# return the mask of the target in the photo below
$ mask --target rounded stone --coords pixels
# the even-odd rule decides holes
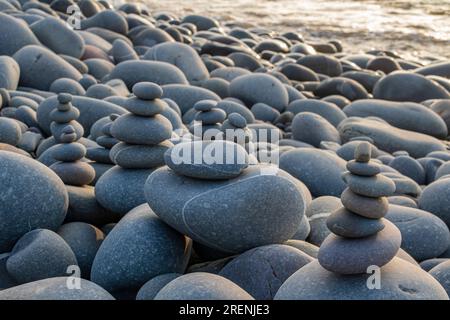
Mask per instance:
[[[335,77],[340,75],[343,71],[341,62],[337,59],[331,56],[315,54],[311,54],[303,57],[297,60],[297,64],[305,66],[317,73],[327,75],[331,77]]]
[[[156,145],[146,146],[148,145],[133,145],[122,142],[115,145],[110,151],[109,155],[112,161],[123,168],[136,169],[141,169],[157,167],[164,165],[164,153],[174,145],[170,141],[166,140]]]
[[[136,300],[153,300],[160,290],[170,282],[179,277],[183,274],[173,273],[168,273],[166,274],[162,274],[155,277],[146,282],[139,290],[136,296]]]
[[[59,161],[52,164],[49,168],[55,172],[61,179],[64,183],[68,185],[79,186],[87,185],[93,181],[95,177],[95,171],[92,166],[87,163],[82,161],[68,162],[63,162]]]
[[[106,171],[98,180],[95,186],[95,195],[97,200],[101,205],[103,207],[122,216],[137,206],[146,202],[145,200],[143,187],[148,176],[152,173],[154,169],[136,169],[132,170],[124,169],[119,166],[114,166],[114,167]]]
[[[21,128],[19,124],[16,120],[4,117],[0,117],[0,142],[9,144],[13,146],[16,146],[19,142],[22,136],[22,132]]]
[[[280,168],[286,171],[304,183],[313,195],[317,197],[326,195],[339,196],[346,186],[341,176],[345,169],[346,162],[337,156],[324,150],[309,148],[297,148],[297,149],[285,152],[281,156],[279,162]]]
[[[294,273],[299,269],[314,260],[312,257],[293,247],[285,245],[276,244],[272,245],[264,246],[249,250],[236,257],[228,263],[225,266],[219,273],[219,275],[229,279],[247,292],[253,297],[258,300],[272,300],[281,285]]]
[[[170,99],[176,103],[179,107],[182,114],[186,114],[197,102],[204,100],[212,100],[217,102],[221,100],[219,96],[213,92],[204,88],[193,86],[187,85],[173,84],[168,85],[164,85],[163,88],[164,93],[163,96],[164,99]]]
[[[1,174],[4,178],[0,179],[0,189],[4,191],[0,195],[0,252],[8,252],[19,238],[31,229],[44,228],[54,230],[58,228],[64,220],[68,206],[68,196],[64,185],[61,180],[53,171],[37,161],[21,155],[5,151],[0,151],[0,170]]]
[[[395,169],[402,174],[412,179],[419,184],[424,184],[425,182],[426,174],[424,169],[422,165],[416,160],[411,157],[406,155],[407,156],[397,156],[389,162],[389,166]]]
[[[390,74],[384,77],[376,84],[373,92],[374,98],[378,99],[396,101],[403,101],[420,102],[431,99],[450,99],[450,92],[435,82],[419,74],[408,72],[399,71]]]
[[[93,262],[91,274],[91,280],[111,292],[115,293],[132,292],[136,293],[148,280],[158,275],[168,273],[183,273],[190,253],[190,247],[186,238],[168,226],[157,217],[146,203],[135,208],[125,215],[111,231],[102,243]]]
[[[450,245],[450,232],[448,228],[442,220],[428,212],[414,208],[395,205],[390,205],[389,210],[385,218],[389,220],[398,227],[402,235],[402,243],[401,247],[415,259],[421,261],[440,256]]]
[[[247,122],[245,118],[241,115],[238,113],[234,112],[228,115],[228,120],[230,123],[232,125],[237,128],[244,128],[247,126]]]
[[[418,201],[419,208],[428,212],[432,213],[444,221],[449,228],[450,226],[450,179],[442,179],[442,178],[430,184],[423,189]]]
[[[132,144],[154,145],[171,138],[172,134],[172,125],[168,119],[160,115],[156,115],[153,117],[142,117],[131,114],[125,114],[114,121],[111,130],[112,136],[119,140]]]
[[[84,279],[80,279],[80,290],[74,290],[68,287],[67,284],[72,279],[67,277],[54,277],[28,283],[8,289],[0,291],[0,300],[114,300],[114,298],[105,290],[94,283]]]
[[[179,277],[170,282],[159,291],[154,300],[254,300],[254,298],[233,282],[221,276],[213,274],[201,272],[194,272]]]
[[[75,255],[76,259],[81,270],[81,276],[86,279],[90,279],[91,267],[96,254],[101,244],[105,237],[105,234],[99,229],[94,226],[84,222],[71,222],[63,225],[59,228],[57,232],[65,241],[70,247]]]
[[[251,111],[256,119],[259,120],[266,122],[270,122],[272,123],[280,116],[280,112],[270,106],[263,103],[257,103],[252,106]]]
[[[381,172],[380,165],[374,162],[375,161],[370,161],[365,163],[352,160],[347,163],[346,168],[353,174],[361,176],[365,176],[369,177],[374,176],[380,173]]]
[[[248,155],[245,149],[239,145],[232,142],[219,140],[217,141],[204,141],[182,142],[172,147],[165,153],[164,158],[166,164],[177,173],[189,177],[208,180],[227,179],[231,179],[239,176],[246,167],[247,169],[249,162]]]
[[[367,285],[369,275],[364,270],[363,274],[353,275],[341,275],[327,271],[316,261],[312,262],[295,273],[283,284],[275,296],[275,300],[422,300],[426,299],[433,300],[448,300],[448,296],[442,286],[431,276],[419,267],[399,258],[395,258],[381,268],[382,280],[383,284],[379,290],[370,289]]]
[[[28,45],[40,45],[39,41],[30,29],[25,21],[2,12],[0,12],[0,24],[2,27],[2,45],[0,49],[0,55],[12,56],[19,50],[24,47]]]
[[[254,73],[256,74],[243,75],[230,82],[230,95],[243,101],[248,107],[260,102],[264,103],[282,112],[287,106],[289,102],[288,94],[286,89],[278,79],[270,75],[266,74]]]
[[[74,253],[66,242],[57,234],[51,230],[43,229],[36,229],[23,235],[15,244],[7,261],[6,266],[9,274],[20,284],[55,277],[67,275],[68,267],[78,266],[77,261]]]
[[[362,216],[371,219],[379,219],[385,216],[388,211],[389,207],[389,203],[387,198],[385,197],[370,198],[370,197],[361,196],[353,192],[347,187],[342,194],[341,197],[342,204],[349,210]]]
[[[144,100],[152,100],[161,98],[163,94],[162,88],[156,84],[155,83],[147,82],[141,82],[135,84],[132,89],[134,95],[138,98]]]
[[[355,193],[361,195],[374,198],[377,197],[388,196],[393,195],[396,189],[395,183],[390,179],[382,175],[378,175],[370,177],[359,176],[349,173],[345,173],[343,176],[344,181],[348,184],[349,189]]]
[[[449,260],[445,262],[441,263],[436,266],[429,271],[429,274],[435,278],[442,286],[449,295],[450,295],[450,265]]]
[[[82,76],[75,68],[63,59],[48,49],[35,45],[29,45],[16,52],[13,57],[16,60],[20,67],[21,72],[20,81],[21,86],[31,87],[40,90],[48,91],[52,83],[59,78],[68,78],[78,81]]]
[[[352,212],[345,208],[341,208],[333,212],[327,219],[327,226],[330,231],[336,235],[346,238],[362,238],[370,236],[375,234],[379,232],[384,229],[385,225],[383,219],[372,219],[366,218]]]
[[[56,161],[70,162],[82,159],[86,154],[86,147],[83,145],[79,143],[71,143],[67,144],[60,144],[56,146],[55,145],[54,158]]]
[[[302,99],[300,100],[296,100],[290,103],[286,110],[296,114],[303,112],[311,112],[319,115],[324,118],[329,122],[336,128],[339,124],[339,123],[347,117],[344,112],[335,105],[331,103],[324,101],[308,99]]]
[[[381,267],[388,263],[397,253],[400,248],[401,242],[401,234],[398,228],[390,222],[386,220],[384,220],[385,228],[377,234],[364,238],[351,239],[343,238],[333,234],[329,235],[322,244],[319,251],[318,260],[321,266],[329,271],[341,274],[357,274],[366,273],[369,266],[375,265]]]
[[[297,230],[303,216],[306,202],[306,196],[301,183],[285,172],[273,166],[259,165],[253,165],[242,172],[237,178],[229,180],[211,180],[207,183],[203,180],[190,178],[177,174],[172,170],[166,167],[158,169],[148,177],[145,187],[146,199],[150,206],[160,218],[180,232],[189,236],[195,241],[214,249],[231,254],[242,252],[257,246],[275,243],[281,243],[289,239]],[[178,194],[174,199],[173,194]],[[172,204],[167,206],[168,201]],[[243,230],[242,225],[246,226]]]
[[[198,121],[203,123],[204,124],[209,125],[218,123],[222,123],[226,118],[226,113],[222,109],[216,108],[212,108],[212,109],[208,111],[198,112],[195,116],[195,121]]]
[[[425,260],[420,263],[420,267],[424,270],[428,272],[435,267],[440,264],[447,261],[450,261],[448,258],[433,258],[431,259]]]
[[[0,88],[3,88],[7,90],[16,90],[19,83],[20,75],[20,68],[15,60],[8,56],[0,56]],[[1,101],[0,104],[1,106]]]
[[[124,102],[124,107],[132,113],[139,116],[146,117],[150,117],[154,116],[163,112],[165,108],[168,108],[166,103],[162,100],[158,99],[152,100],[142,100],[136,97],[131,97]]]
[[[321,82],[313,91],[315,95],[321,97],[321,98],[332,95],[339,95],[343,96],[349,100],[352,101],[369,98],[369,94],[363,86],[354,80],[342,77],[333,78],[327,79]]]
[[[308,143],[316,147],[319,147],[322,141],[331,141],[340,144],[341,141],[338,130],[325,119],[319,115],[314,113],[308,112],[302,112],[297,114],[294,118],[292,122],[292,135],[294,139],[300,141]]]

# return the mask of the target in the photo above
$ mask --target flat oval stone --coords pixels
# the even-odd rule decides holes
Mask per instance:
[[[211,124],[222,123],[226,118],[226,113],[222,109],[216,108],[212,108],[211,110],[197,113],[195,117],[195,120],[207,125]]]
[[[327,226],[330,231],[339,236],[347,238],[361,238],[370,236],[375,234],[384,229],[385,226],[382,219],[369,219],[361,216],[357,214],[353,213],[345,208],[341,208],[333,212],[327,219]]]
[[[377,234],[365,238],[351,239],[344,238],[333,234],[329,235],[322,244],[319,251],[318,260],[322,267],[329,271],[341,274],[357,274],[366,273],[369,266],[374,265],[381,267],[388,263],[397,253],[400,248],[401,242],[401,234],[398,228],[390,222],[384,220],[385,228]]]
[[[79,160],[83,158],[86,154],[86,147],[83,145],[79,143],[71,143],[67,144],[60,144],[54,147],[54,159],[58,161],[69,162]]]
[[[168,167],[163,167],[158,169],[148,177],[145,187],[145,195],[148,203],[158,216],[181,233],[188,235],[195,241],[214,249],[231,254],[239,253],[258,246],[276,243],[281,243],[289,239],[297,231],[303,216],[306,203],[306,197],[301,183],[285,172],[273,166],[259,165],[254,165],[244,170],[237,178],[229,180],[211,180],[207,183],[203,180],[189,178],[176,173]]]
[[[95,172],[93,168],[88,163],[80,161],[74,162],[57,162],[51,165],[50,167],[61,179],[65,184],[78,186],[87,185],[93,181],[95,177]]]
[[[442,286],[426,272],[417,266],[400,258],[395,258],[390,262],[382,267],[381,266],[382,284],[380,289],[374,290],[367,286],[369,274],[365,270],[362,274],[354,275],[342,275],[328,271],[321,266],[317,260],[302,268],[291,276],[280,288],[275,296],[275,300],[410,300],[414,299],[421,300],[427,299],[436,300],[448,300],[448,296]]]
[[[366,163],[353,160],[352,160],[347,163],[346,168],[353,174],[361,176],[367,176],[369,177],[374,176],[380,173],[381,171],[379,164],[378,164],[373,161],[366,162]]]
[[[137,144],[154,145],[171,138],[172,134],[172,126],[169,120],[161,115],[157,115],[153,117],[141,117],[130,114],[125,114],[114,121],[111,130],[112,135],[117,139],[132,144]]]
[[[20,238],[15,245],[7,261],[6,266],[9,274],[20,284],[55,277],[66,275],[68,266],[78,266],[75,255],[67,243],[57,234],[51,230],[43,229],[36,229],[27,233]]]
[[[415,259],[419,261],[437,257],[444,253],[450,245],[450,233],[448,228],[442,220],[436,216],[428,212],[418,209],[395,205],[390,205],[389,211],[385,217],[399,228],[402,235],[402,242],[401,247]]]
[[[138,99],[147,100],[153,100],[161,98],[163,94],[162,88],[158,85],[154,83],[150,82],[141,82],[135,84],[132,89],[133,93]]]
[[[72,279],[68,277],[53,277],[45,279],[31,282],[4,290],[0,291],[0,299],[3,300],[114,300],[113,296],[96,284],[90,281],[80,278],[80,290],[75,290],[71,289],[66,285]]]
[[[167,140],[155,145],[150,146],[144,145],[133,145],[122,142],[115,145],[110,151],[110,157],[114,163],[124,168],[137,169],[151,168],[165,165],[164,158],[164,154],[173,144]]]
[[[165,161],[168,166],[177,173],[183,175],[194,178],[205,179],[230,179],[239,176],[244,169],[248,167],[249,160],[248,155],[244,148],[239,145],[232,142],[219,140],[217,141],[204,141],[182,142],[169,149],[164,156]]]
[[[418,200],[419,208],[432,213],[444,221],[446,225],[450,227],[450,179],[441,178],[425,187],[422,192]]]
[[[232,124],[234,127],[239,128],[244,128],[247,126],[247,122],[245,118],[241,115],[239,113],[235,113],[235,112],[228,115],[228,119],[231,125]]]
[[[388,211],[389,207],[389,203],[386,197],[381,197],[373,198],[362,196],[352,192],[349,188],[344,190],[341,196],[341,200],[343,205],[349,210],[362,216],[371,219],[379,219],[385,216]]]
[[[96,139],[97,144],[105,148],[111,148],[115,145],[120,142],[119,140],[113,137],[109,136],[101,136]]]
[[[348,184],[348,186],[353,192],[363,196],[372,197],[380,197],[393,195],[396,189],[395,183],[390,179],[382,175],[378,175],[371,177],[367,177],[359,176],[349,173],[345,173],[343,176],[344,181]]]
[[[133,97],[126,100],[124,107],[132,113],[139,116],[147,117],[151,117],[163,112],[164,109],[167,108],[167,104],[163,100],[159,99],[149,100],[143,100],[137,97]]]
[[[194,272],[179,277],[172,281],[160,290],[154,300],[254,300],[254,298],[236,284],[229,280],[221,276],[203,272]]]

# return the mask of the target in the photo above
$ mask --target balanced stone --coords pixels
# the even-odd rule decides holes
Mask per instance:
[[[109,155],[112,161],[123,168],[136,169],[142,169],[156,167],[164,165],[164,155],[166,151],[170,149],[173,145],[170,141],[166,140],[156,145],[136,145],[120,142],[114,145],[111,149]]]
[[[384,220],[384,229],[376,234],[365,238],[349,239],[343,238],[332,234],[325,239],[321,246],[318,257],[321,266],[330,271],[342,274],[351,274],[366,273],[368,266],[375,265],[381,267],[389,262],[395,256],[401,245],[401,233],[391,222]]]
[[[385,225],[383,219],[368,219],[353,213],[346,208],[342,208],[333,212],[327,219],[327,226],[330,231],[339,236],[347,238],[361,238],[370,236],[375,234],[379,232],[384,229]]]
[[[202,272],[194,272],[178,277],[170,282],[159,291],[154,300],[255,300],[252,296],[236,284],[229,280],[221,276]]]
[[[344,190],[341,196],[341,200],[343,205],[349,210],[361,216],[371,219],[379,219],[386,215],[388,211],[389,207],[389,203],[386,197],[371,198],[359,195],[353,192],[348,188]]]
[[[244,148],[237,144],[227,141],[194,141],[192,142],[182,142],[169,149],[164,156],[165,161],[168,166],[177,173],[185,176],[209,180],[224,179],[230,179],[239,176],[245,168],[247,168],[249,162],[247,153]]]
[[[361,176],[373,176],[378,174],[381,172],[380,165],[377,164],[372,161],[372,162],[365,163],[359,162],[356,160],[352,160],[348,162],[346,166],[348,170],[354,174]]]
[[[20,238],[15,245],[7,261],[6,266],[9,274],[20,284],[49,278],[67,275],[68,267],[78,266],[77,261],[74,253],[66,242],[57,234],[51,230],[43,229],[36,229],[27,233]]]
[[[378,175],[369,177],[358,176],[354,174],[346,173],[342,176],[348,185],[350,190],[357,194],[365,196],[374,198],[384,196],[389,196],[394,194],[396,188],[394,183],[391,179],[387,178],[382,175]]]

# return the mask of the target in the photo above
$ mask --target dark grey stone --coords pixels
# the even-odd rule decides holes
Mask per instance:
[[[348,161],[346,166],[348,170],[352,173],[356,175],[363,176],[373,176],[378,174],[381,172],[380,165],[374,162],[375,161],[370,161],[365,163],[363,162],[359,162],[355,160]]]
[[[36,229],[25,234],[16,242],[6,263],[6,267],[10,275],[20,284],[31,282],[48,278],[63,276],[68,274],[68,267],[77,266],[77,260],[72,250],[66,242],[57,234],[51,230],[43,229]]]
[[[326,195],[339,196],[345,188],[345,184],[341,177],[342,173],[345,172],[345,161],[335,155],[323,150],[308,148],[301,148],[284,153],[280,158],[279,163],[280,168],[286,171],[304,183],[315,197]]]
[[[153,300],[254,300],[254,298],[233,282],[221,276],[202,272],[196,272],[181,276],[170,282],[159,291]]]
[[[110,30],[121,34],[126,35],[128,31],[128,25],[126,19],[118,11],[110,10],[105,10],[97,13],[93,15],[86,19],[81,20],[81,29],[86,29],[94,27],[98,27]]]
[[[7,90],[16,90],[19,83],[20,75],[20,68],[15,60],[8,56],[0,56],[0,88],[3,88]],[[1,15],[0,18],[1,20]]]
[[[371,118],[364,118],[352,117],[342,121],[338,128],[343,142],[346,142],[353,138],[361,136],[366,136],[371,138],[376,146],[380,149],[390,153],[401,150],[407,151],[412,157],[417,158],[424,157],[429,153],[435,151],[444,151],[445,147],[443,143],[435,138],[424,134],[405,130],[394,127],[382,121]]]
[[[271,174],[273,167],[255,165],[248,168],[237,178],[225,181],[211,181],[206,183],[202,180],[190,178],[178,175],[166,167],[156,170],[148,179],[145,186],[145,192],[147,201],[157,215],[180,232],[190,236],[193,240],[214,249],[230,253],[239,253],[254,247],[274,243],[280,243],[289,239],[297,230],[303,215],[305,206],[305,198],[303,188],[295,179],[282,170],[275,171]],[[246,225],[244,231],[240,226]],[[179,196],[173,198],[173,193]],[[227,222],[221,222],[225,217]]]
[[[234,282],[258,300],[272,300],[279,288],[292,274],[305,265],[313,261],[312,257],[293,247],[285,245],[274,244],[255,248],[245,252],[235,258],[230,262],[218,274]]]
[[[384,197],[372,198],[364,196],[359,195],[353,192],[348,188],[346,188],[341,195],[341,199],[342,203],[347,209],[356,213],[364,217],[371,219],[378,219],[383,217],[387,213],[389,206],[388,200]]]
[[[10,56],[14,55],[17,51],[24,47],[28,45],[39,45],[40,42],[29,28],[26,22],[21,19],[13,17],[0,11],[0,21],[2,38],[1,39],[2,45],[0,49],[0,55],[5,55]]]
[[[264,103],[256,103],[251,107],[251,111],[256,119],[259,120],[266,122],[270,122],[272,123],[274,122],[276,118],[280,116],[280,112],[279,111]]]
[[[442,286],[449,295],[450,293],[450,265],[449,260],[445,262],[441,263],[436,266],[429,271],[429,274],[435,278]]]
[[[355,101],[342,110],[350,117],[354,116],[359,117],[367,117],[372,116],[381,118],[390,124],[398,128],[422,133],[440,138],[444,138],[447,136],[448,132],[446,124],[440,116],[428,108],[420,104],[411,102],[397,102],[373,99]]]
[[[326,222],[329,230],[336,235],[347,238],[361,238],[370,236],[375,234],[379,232],[384,229],[385,225],[383,219],[372,219],[366,218],[352,212],[345,208],[342,208],[335,211],[328,217]]]
[[[66,277],[55,277],[32,282],[1,291],[0,292],[0,300],[114,300],[114,298],[105,290],[94,283],[80,278],[80,290],[71,289],[68,285],[74,283],[73,279]]]
[[[327,271],[316,261],[302,268],[291,276],[281,287],[275,296],[275,300],[416,300],[421,300],[425,299],[436,300],[447,300],[448,296],[440,284],[427,273],[418,267],[400,258],[395,258],[390,262],[382,267],[380,271],[382,275],[382,287],[378,290],[369,289],[367,282],[372,273],[367,274],[349,275],[341,275]]]
[[[400,247],[401,241],[401,234],[397,227],[388,221],[384,219],[385,228],[377,234],[363,238],[351,239],[343,238],[333,234],[330,234],[321,245],[318,257],[321,266],[327,270],[341,274],[353,274],[366,273],[368,267],[374,265],[381,267],[388,263],[396,254]]]
[[[435,267],[440,264],[450,260],[447,258],[434,258],[426,260],[425,260],[420,263],[421,268],[424,270],[428,272]]]
[[[86,92],[82,85],[80,83],[73,79],[67,78],[59,78],[54,81],[50,86],[49,91],[53,92],[57,94],[62,93],[68,93],[72,95],[77,95],[82,96],[86,94]]]
[[[335,58],[331,56],[324,55],[318,54],[310,54],[297,60],[298,64],[305,66],[311,69],[315,72],[321,74],[327,75],[331,77],[335,77],[340,75],[343,71],[340,61]]]
[[[345,173],[343,176],[344,181],[348,184],[349,189],[354,193],[365,196],[374,198],[377,197],[389,196],[393,195],[396,189],[395,183],[390,179],[382,175],[378,175],[370,177],[359,176],[349,173]]]
[[[13,57],[17,62],[20,67],[21,72],[20,77],[20,85],[46,91],[48,91],[51,85],[56,79],[63,78],[69,78],[74,80],[78,80],[81,78],[81,74],[71,65],[51,51],[43,47],[35,45],[30,45],[23,48],[16,52]]]
[[[354,101],[360,99],[365,99],[369,98],[369,94],[363,86],[356,81],[348,78],[340,77],[336,77],[334,78],[326,79],[319,84],[318,87],[313,90],[314,94],[322,98],[331,95],[339,95],[343,96],[351,101]]]
[[[122,39],[116,39],[113,43],[112,51],[111,52],[115,63],[118,64],[125,61],[132,60],[139,60],[139,57],[133,48],[134,47],[131,47],[129,43],[128,43]]]
[[[249,106],[256,104],[254,103],[262,102],[282,112],[287,107],[289,100],[286,89],[280,81],[276,78],[267,74],[254,73],[254,74],[241,76],[230,82],[230,95],[241,100]]]
[[[292,112],[295,114],[302,112],[311,112],[319,115],[324,118],[334,126],[337,127],[346,117],[345,113],[341,110],[334,104],[327,102],[318,100],[307,99],[303,100],[296,100],[289,104],[286,110]]]
[[[155,277],[146,282],[139,290],[136,297],[136,300],[153,300],[160,290],[166,285],[173,280],[183,275],[182,274],[174,273],[169,273],[165,274],[162,274]]]
[[[437,83],[419,74],[408,72],[398,71],[382,78],[376,85],[373,92],[374,98],[379,99],[395,101],[402,101],[421,102],[430,99],[450,99],[450,93]]]
[[[99,229],[92,225],[82,222],[71,222],[63,225],[58,229],[57,233],[65,240],[72,250],[75,255],[76,259],[81,270],[81,276],[86,279],[90,279],[91,267],[96,254],[101,244],[105,237],[104,233]]]
[[[402,156],[397,156],[389,162],[389,166],[395,169],[402,174],[412,179],[420,185],[425,183],[426,174],[424,169],[422,165],[418,161],[407,155]]]
[[[317,258],[319,247],[318,247],[311,243],[305,241],[299,240],[289,240],[284,243],[284,244],[290,246],[291,246],[305,253],[314,258]]]
[[[449,228],[450,226],[450,179],[443,178],[432,183],[425,187],[422,192],[418,200],[419,208],[432,213],[444,221]]]
[[[90,279],[110,292],[136,291],[150,279],[158,275],[166,273],[184,273],[190,253],[190,247],[186,238],[168,226],[156,216],[146,203],[130,211],[113,229],[103,241],[94,259]]]
[[[174,101],[178,105],[183,115],[189,110],[199,101],[206,100],[210,100],[219,101],[221,100],[219,96],[213,92],[204,88],[181,84],[171,84],[163,86],[163,98],[168,98]]]
[[[0,142],[9,144],[13,146],[16,146],[19,142],[20,141],[22,136],[22,132],[21,128],[19,124],[16,120],[5,117],[0,117]]]
[[[55,230],[60,226],[65,217],[68,204],[68,196],[63,183],[56,174],[46,167],[38,162],[29,158],[10,152],[0,151],[0,171],[5,178],[0,181],[0,190],[9,191],[0,193],[0,218],[0,252],[6,252],[11,249],[15,242],[23,235],[31,229],[44,228]]]
[[[319,147],[322,141],[328,141],[339,143],[340,145],[341,141],[338,130],[324,118],[318,114],[310,112],[299,112],[294,118],[292,122],[292,135],[294,139],[313,145],[315,147]]]

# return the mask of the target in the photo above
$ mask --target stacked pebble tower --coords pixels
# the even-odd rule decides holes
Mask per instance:
[[[78,138],[75,128],[71,125],[67,125],[67,126],[58,131],[61,133],[58,137],[59,144],[54,147],[53,156],[59,162],[53,163],[50,167],[61,179],[66,185],[79,186],[87,185],[93,181],[95,177],[95,172],[90,164],[82,160],[86,154],[86,150],[85,146],[77,142]]]
[[[216,108],[217,102],[213,100],[203,100],[196,102],[193,108],[197,111],[194,118],[194,121],[190,128],[190,132],[197,138],[201,138],[203,140],[212,140],[218,137],[222,137],[222,123],[226,118],[226,113],[222,109]]]
[[[355,150],[355,159],[347,163],[348,172],[344,173],[343,177],[348,186],[340,196],[344,207],[333,212],[327,219],[327,226],[332,233],[322,244],[318,257],[320,264],[327,270],[342,274],[355,274],[366,273],[369,266],[374,265],[381,267],[389,262],[396,255],[401,243],[400,231],[390,222],[383,218],[389,210],[388,202],[386,197],[395,193],[395,184],[388,178],[380,174],[380,166],[371,160],[371,144],[362,141]],[[335,250],[337,247],[358,246],[361,250]]]
[[[155,168],[164,165],[164,152],[173,145],[169,140],[172,136],[172,126],[169,120],[160,114],[164,110],[165,102],[160,99],[163,93],[162,89],[158,85],[148,82],[142,82],[134,85],[132,89],[134,96],[125,101],[124,106],[130,113],[118,117],[111,125],[110,134],[119,141],[110,151],[110,157],[115,166],[103,174],[96,184],[96,195],[99,202],[107,209],[122,215],[139,205],[145,202],[143,187],[148,176]]]

